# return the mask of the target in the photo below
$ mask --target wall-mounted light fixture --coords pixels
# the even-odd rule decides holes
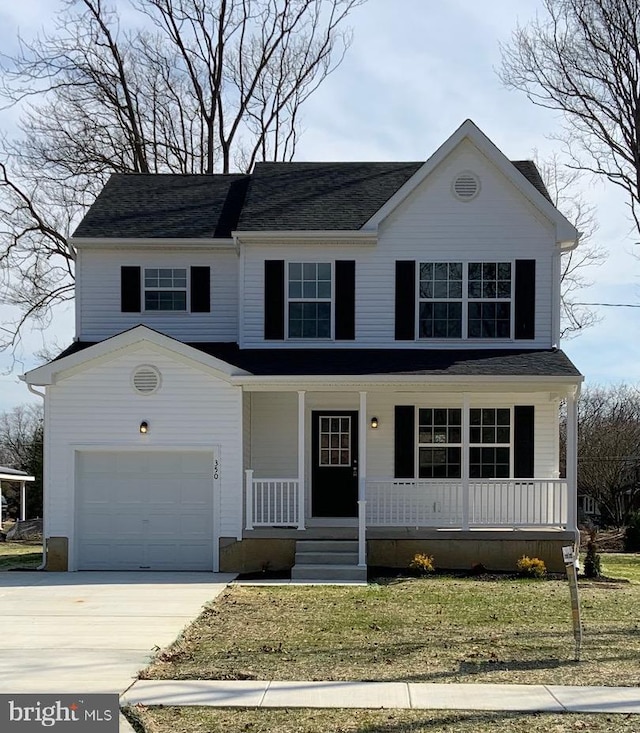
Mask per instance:
[[[372,416],[370,423],[370,427],[373,429],[377,429],[379,425],[379,423],[378,418],[374,416],[373,418]]]
[[[149,431],[149,425],[147,421],[142,421],[140,424],[139,428],[139,432],[142,434],[147,434]]]

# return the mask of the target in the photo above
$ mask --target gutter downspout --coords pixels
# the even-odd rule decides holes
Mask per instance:
[[[36,390],[30,383],[26,382],[25,375],[19,375],[19,379],[24,382],[31,393],[42,398],[43,402],[43,407],[44,409],[45,397],[45,393]],[[35,569],[38,571],[45,570],[47,562],[46,553],[46,546],[44,534],[44,518],[43,521],[43,535],[42,558],[42,563]],[[43,486],[43,501],[44,499],[44,484]],[[44,457],[44,444],[43,446],[43,459]],[[44,502],[43,504],[43,517],[44,515]],[[44,437],[44,430],[43,432],[43,439]]]

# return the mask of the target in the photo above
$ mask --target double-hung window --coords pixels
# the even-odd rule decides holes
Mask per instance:
[[[428,262],[419,264],[418,337],[422,339],[505,339],[511,337],[512,305],[512,264],[508,262]]]
[[[324,338],[328,339],[332,337],[332,263],[298,263],[290,262],[288,266],[288,338],[313,339]]]
[[[473,262],[468,264],[468,338],[509,338],[511,334],[511,312],[512,270],[510,262],[497,262],[487,263]]]
[[[508,478],[510,473],[511,413],[510,408],[472,408],[469,414],[470,429],[469,438],[470,445],[469,454],[469,472],[470,478]]]
[[[462,334],[463,286],[463,263],[442,263],[421,263],[419,269],[419,338],[461,338]]]
[[[182,312],[187,310],[187,268],[144,268],[144,311],[165,311]]]
[[[418,410],[418,477],[423,478],[461,478],[462,439],[461,433],[462,415],[461,409],[457,408],[451,409],[438,408],[434,409],[427,408]]]

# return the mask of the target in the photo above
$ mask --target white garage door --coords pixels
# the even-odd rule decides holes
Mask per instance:
[[[76,457],[76,533],[78,570],[213,570],[213,454],[205,452],[169,452],[77,452]]]

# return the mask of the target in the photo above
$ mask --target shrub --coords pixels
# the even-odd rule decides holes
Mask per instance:
[[[596,532],[592,531],[590,534],[590,538],[587,544],[587,550],[584,565],[584,573],[587,578],[599,578],[601,575],[601,558],[597,550],[596,536]]]
[[[624,548],[626,552],[640,552],[640,512],[635,512],[631,517],[625,532]]]
[[[421,575],[427,575],[432,574],[435,570],[434,557],[423,553],[416,553],[409,565],[411,569],[416,571]]]
[[[522,577],[533,578],[543,578],[546,574],[546,566],[543,560],[536,558],[531,558],[527,556],[522,556],[517,563],[517,568],[519,573]]]

